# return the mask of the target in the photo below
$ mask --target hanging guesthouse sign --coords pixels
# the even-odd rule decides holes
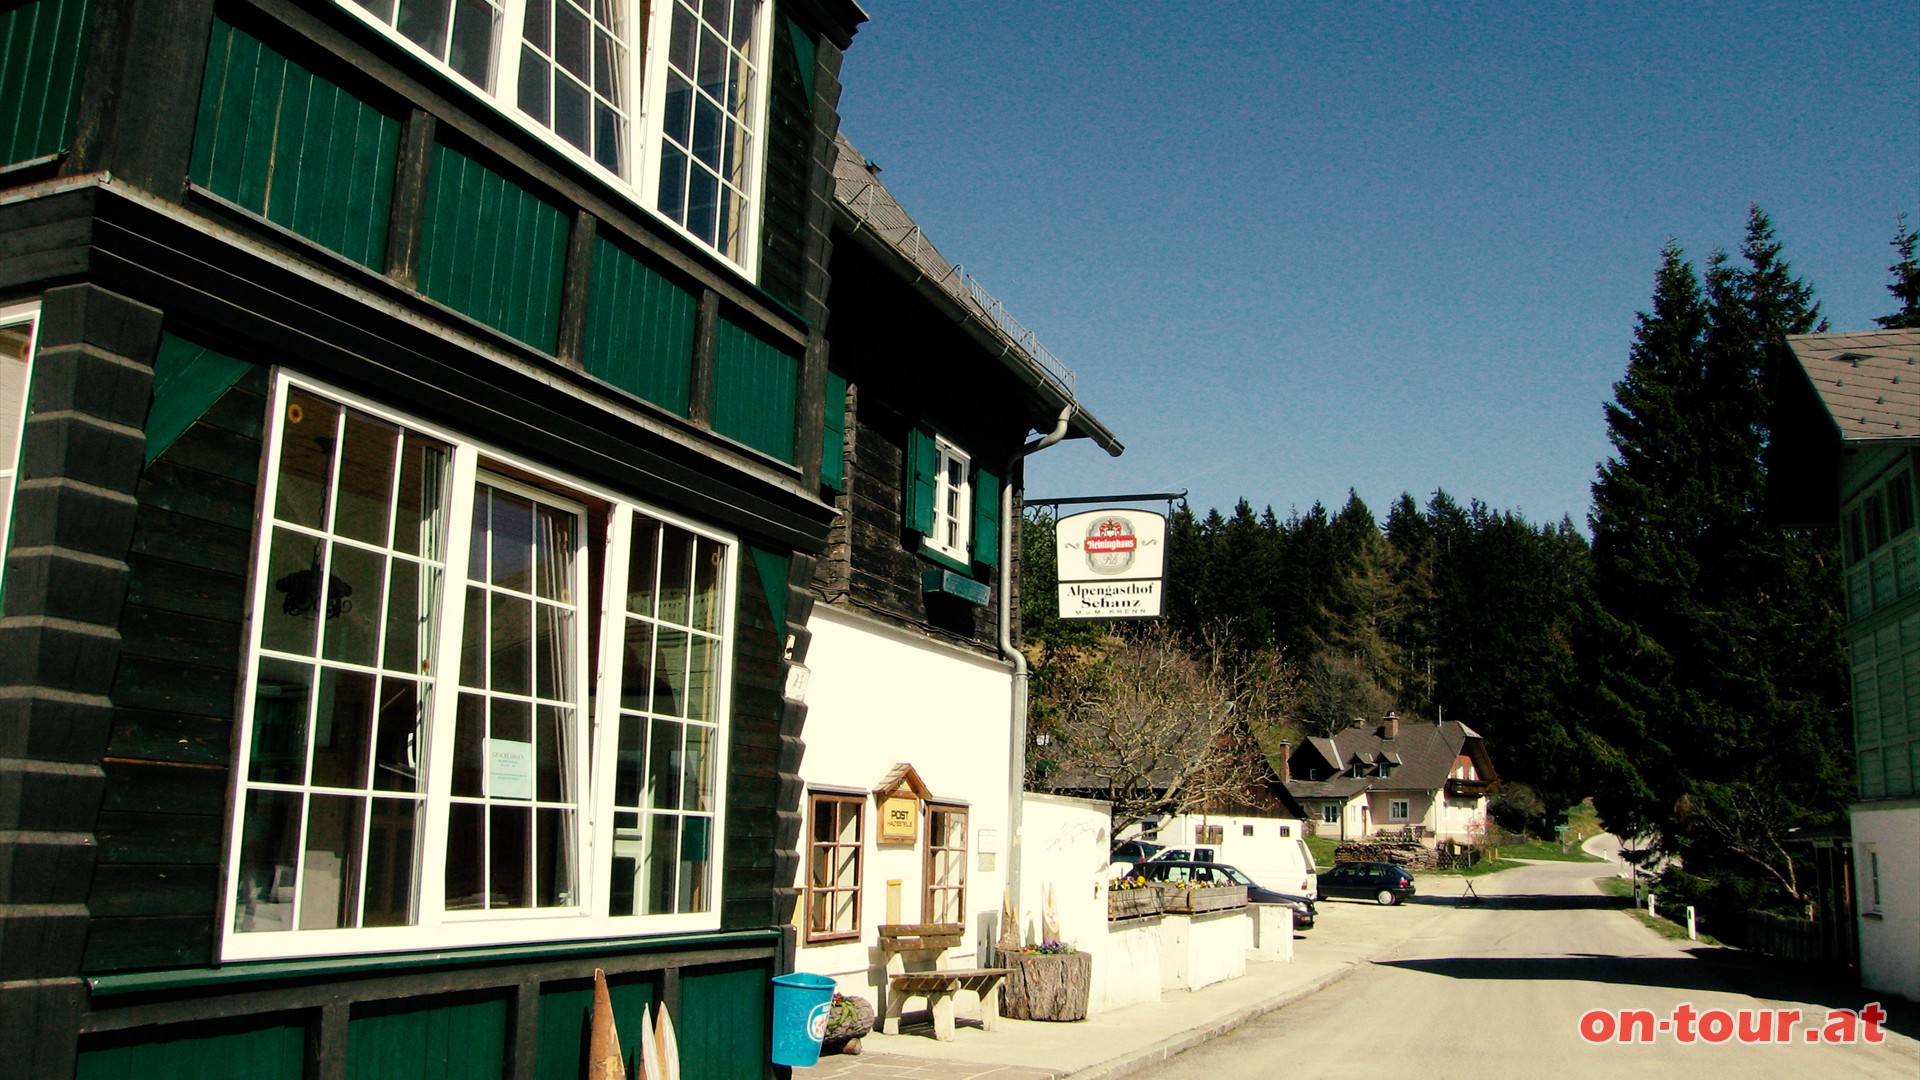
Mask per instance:
[[[1059,519],[1055,528],[1060,619],[1131,619],[1161,616],[1165,560],[1166,517],[1150,511],[1111,509],[1082,513]]]

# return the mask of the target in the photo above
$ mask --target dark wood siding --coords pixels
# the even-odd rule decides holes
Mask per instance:
[[[57,153],[69,147],[73,134],[90,0],[33,0],[0,13],[0,164],[21,163]]]
[[[190,174],[192,182],[363,265],[382,267],[399,142],[400,120],[370,106],[357,94],[308,70],[248,33],[216,19],[201,99]]]
[[[235,1024],[232,1020],[216,1024],[184,1026],[165,1041],[108,1037],[94,1040],[80,1053],[76,1080],[126,1080],[129,1076],[150,1080],[303,1080],[306,1056],[306,1024],[280,1017],[280,1022]]]
[[[770,90],[769,115],[764,146],[766,165],[761,225],[762,236],[761,287],[789,308],[800,310],[804,303],[804,248],[813,122],[809,78],[816,58],[811,38],[791,19],[778,18],[769,65]]]
[[[122,656],[111,693],[116,713],[104,764],[107,790],[102,805],[99,864],[88,902],[93,917],[85,963],[90,972],[211,963],[231,741],[246,605],[245,589],[264,419],[266,369],[255,368],[216,400],[145,470],[139,488],[127,600],[121,619]],[[159,361],[181,350],[178,338],[162,343]]]

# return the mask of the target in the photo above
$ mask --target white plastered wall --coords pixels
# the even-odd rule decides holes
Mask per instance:
[[[899,881],[900,922],[921,922],[926,817],[921,814],[919,838],[913,845],[877,844],[878,816],[871,792],[899,762],[912,765],[935,799],[968,804],[966,940],[948,955],[949,966],[972,967],[981,963],[980,947],[997,937],[1008,847],[1006,819],[1012,683],[1010,666],[995,658],[937,642],[863,616],[817,604],[810,619],[809,680],[801,778],[809,787],[864,793],[861,930],[858,940],[812,945],[806,943],[804,914],[795,914],[801,933],[796,969],[834,977],[842,990],[879,1004],[885,961],[877,949],[877,926],[888,921],[888,881]],[[805,895],[807,860],[803,855],[798,883]],[[982,850],[983,834],[991,839],[991,854]]]
[[[1915,838],[1920,836],[1920,802],[1902,800],[1897,808],[1877,808],[1874,803],[1855,804],[1851,810],[1859,920],[1859,945],[1862,986],[1870,990],[1898,995],[1910,1001],[1920,1001],[1920,853],[1916,853]],[[1870,850],[1878,854],[1879,901],[1877,914],[1873,912],[1873,884],[1867,855]]]

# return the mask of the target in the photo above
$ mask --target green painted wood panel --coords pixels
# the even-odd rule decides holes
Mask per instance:
[[[443,144],[434,145],[417,275],[420,292],[549,354],[555,350],[569,218],[563,212],[479,162]]]
[[[997,475],[985,467],[978,467],[976,472],[973,490],[971,554],[973,563],[988,567],[999,566],[1001,486]]]
[[[155,358],[153,402],[146,425],[146,460],[149,465],[162,455],[187,428],[253,368],[250,364],[164,332]]]
[[[794,460],[794,434],[800,360],[735,324],[721,319],[715,334],[713,430],[788,463]]]
[[[504,1074],[510,1010],[504,998],[460,995],[430,999],[425,1004],[387,1003],[356,1008],[349,1024],[346,1076],[351,1080],[499,1080]]]
[[[71,145],[78,95],[90,0],[33,0],[23,4],[4,4],[0,16],[0,165],[23,162],[61,152]]]
[[[689,413],[694,348],[697,326],[697,299],[603,236],[596,239],[591,289],[582,361],[587,373],[685,418]]]
[[[539,1006],[535,1080],[577,1080],[586,1074],[588,1025],[592,1006],[592,981],[552,985],[541,993]],[[628,1077],[638,1077],[637,1056],[641,1026],[659,995],[650,977],[610,979],[608,990]]]
[[[285,57],[246,32],[215,19],[189,170],[193,182],[368,267],[383,265],[400,130],[399,121]]]
[[[763,965],[747,965],[728,968],[689,969],[683,974],[680,987],[680,1015],[674,1018],[684,1076],[713,1080],[744,1080],[763,1076],[769,1056],[770,971]]]
[[[284,1024],[234,1031],[230,1020],[216,1033],[206,1027],[145,1029],[137,1038],[121,1037],[83,1041],[78,1057],[76,1080],[218,1080],[302,1080],[307,1030],[303,1024]]]
[[[906,523],[909,530],[925,535],[932,531],[939,456],[935,437],[924,428],[909,428],[905,458],[906,508]]]
[[[821,479],[823,484],[836,490],[845,490],[845,432],[847,381],[843,376],[828,372],[824,404]]]

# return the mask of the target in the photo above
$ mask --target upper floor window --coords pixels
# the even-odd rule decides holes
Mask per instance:
[[[969,526],[972,507],[972,490],[969,481],[969,456],[951,442],[936,436],[935,443],[937,458],[933,504],[933,519],[925,540],[927,546],[940,553],[963,561],[968,558]]]
[[[424,58],[458,76],[499,107],[569,154],[613,179],[636,200],[748,272],[754,273],[753,240],[759,195],[758,143],[765,126],[767,28],[760,0],[426,0],[342,0]]]
[[[13,501],[24,431],[38,312],[37,306],[0,307],[0,570],[4,570],[5,556],[9,540]]]
[[[649,929],[690,930],[716,927],[727,648],[732,544],[413,421],[283,377],[275,387],[256,557],[228,885],[227,959],[456,946],[634,932],[613,916],[650,916]]]

